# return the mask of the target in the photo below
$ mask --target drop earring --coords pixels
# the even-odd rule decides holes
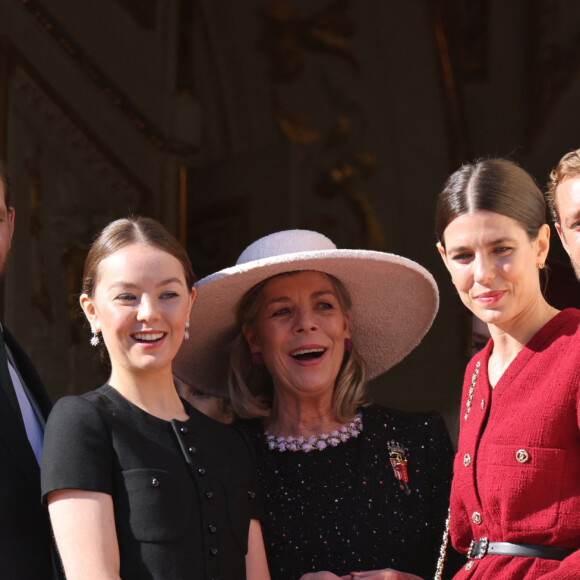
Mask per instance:
[[[98,346],[100,343],[99,335],[99,331],[98,327],[94,326],[91,327],[92,336],[90,340],[90,344],[94,347]]]
[[[186,321],[185,323],[184,340],[189,340],[190,336],[189,329],[190,325],[189,321]]]

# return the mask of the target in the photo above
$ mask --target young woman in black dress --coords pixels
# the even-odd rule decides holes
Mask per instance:
[[[93,331],[92,344],[104,343],[112,366],[108,383],[91,392],[58,401],[48,421],[42,464],[43,500],[48,503],[53,528],[68,580],[136,580],[199,579],[262,580],[269,578],[259,522],[261,515],[253,455],[246,437],[233,428],[211,420],[178,397],[172,377],[172,362],[183,340],[189,338],[188,319],[195,298],[194,275],[188,256],[177,240],[154,220],[140,218],[117,220],[105,228],[91,248],[86,261],[81,305]]]

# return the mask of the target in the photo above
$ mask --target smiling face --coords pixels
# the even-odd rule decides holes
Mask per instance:
[[[336,292],[330,279],[323,272],[305,271],[273,278],[263,287],[261,304],[255,321],[251,326],[244,326],[243,331],[252,353],[261,352],[265,364],[272,377],[276,393],[302,398],[306,397],[327,398],[331,403],[336,380],[345,354],[344,339],[350,336],[349,329],[350,313],[342,311]]]
[[[439,243],[438,248],[463,303],[479,318],[489,324],[508,325],[524,316],[542,297],[539,284],[538,265],[545,262],[549,247],[549,228],[546,224],[541,227],[536,239],[532,242],[520,224],[513,219],[491,211],[479,211],[461,215],[448,224],[444,231],[445,248]]]
[[[557,187],[556,194],[556,204],[558,216],[558,221],[555,225],[563,245],[570,258],[577,277],[580,281],[580,177],[571,177],[566,179]]]
[[[92,327],[100,328],[111,362],[112,368],[111,383],[115,386],[124,373],[163,372],[171,371],[171,364],[184,337],[185,324],[188,319],[195,292],[188,289],[182,264],[169,253],[148,245],[133,243],[119,249],[100,262],[93,296],[81,295],[81,305]]]

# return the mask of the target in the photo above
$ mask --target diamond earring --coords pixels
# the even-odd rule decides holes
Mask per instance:
[[[91,328],[92,336],[90,340],[90,344],[94,347],[98,346],[100,343],[99,334],[99,330],[96,326],[92,326]]]
[[[185,326],[184,336],[184,340],[188,340],[190,337],[189,328],[190,324],[189,321],[186,321]]]

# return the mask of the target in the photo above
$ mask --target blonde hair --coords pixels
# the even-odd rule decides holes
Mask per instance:
[[[230,345],[230,362],[228,374],[228,389],[231,406],[235,415],[240,418],[266,417],[270,414],[274,395],[274,389],[271,377],[264,365],[254,365],[251,361],[251,353],[241,330],[243,325],[253,326],[260,308],[264,287],[274,277],[292,275],[299,272],[294,271],[285,273],[267,279],[252,287],[240,300],[237,310],[237,322],[240,329],[239,333]],[[345,354],[336,382],[333,399],[333,410],[338,420],[344,422],[351,419],[358,408],[370,403],[366,387],[366,371],[364,362],[353,345],[352,351]],[[347,290],[339,280],[328,274],[324,274],[331,281],[343,315],[351,311],[351,300]]]
[[[564,155],[555,169],[551,171],[548,184],[547,199],[551,215],[555,222],[560,222],[558,213],[556,195],[558,186],[565,180],[570,177],[575,177],[580,176],[580,148]]]

